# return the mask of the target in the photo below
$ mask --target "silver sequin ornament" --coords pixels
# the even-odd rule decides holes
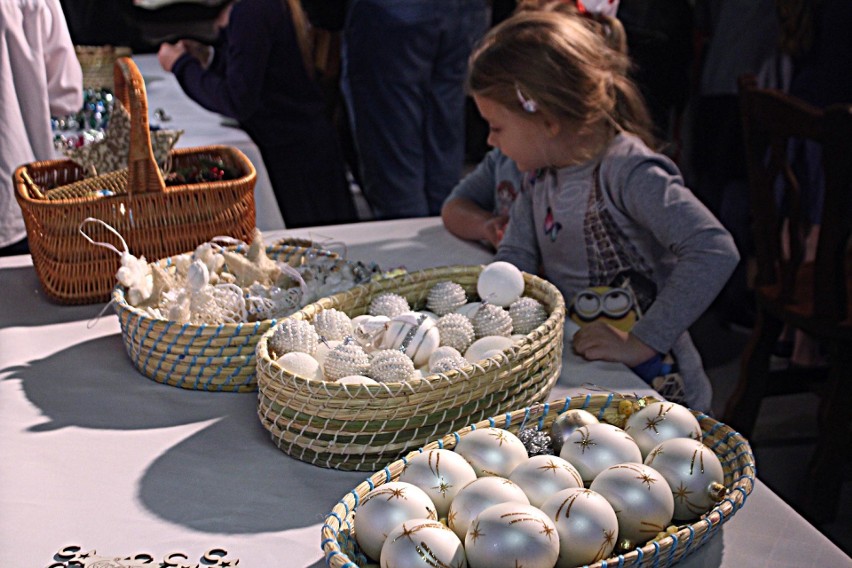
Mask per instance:
[[[391,318],[404,313],[411,311],[408,301],[403,296],[393,293],[382,293],[374,298],[370,303],[368,311],[370,315],[377,316],[382,315]]]
[[[412,360],[406,354],[394,349],[386,349],[373,352],[369,364],[369,370],[367,374],[374,379],[380,382],[402,382],[410,379],[415,370]]]
[[[524,428],[519,432],[518,437],[522,442],[527,450],[528,455],[531,457],[539,455],[547,455],[554,454],[551,438],[546,432],[533,428]]]
[[[512,332],[512,320],[507,311],[501,307],[493,304],[483,304],[472,317],[472,321],[476,338],[488,336],[503,336],[508,337]]]
[[[472,323],[466,316],[456,313],[450,313],[441,317],[436,324],[440,334],[440,344],[443,346],[449,346],[454,348],[463,354],[475,339],[475,331]]]
[[[531,332],[547,320],[547,313],[543,305],[535,299],[530,297],[521,297],[510,305],[509,310],[509,315],[512,321],[512,333],[525,335]]]
[[[290,319],[286,319],[276,326],[275,330],[268,340],[268,348],[277,357],[293,351],[299,351],[314,355],[316,352],[319,339],[315,328],[308,322],[304,320]]]
[[[334,308],[319,311],[315,316],[313,324],[318,334],[328,340],[342,340],[353,333],[351,320],[347,314]]]
[[[442,316],[452,312],[461,306],[467,303],[467,299],[464,289],[460,284],[450,281],[441,281],[434,285],[429,291],[426,301],[426,307],[439,316]]]
[[[351,375],[367,375],[370,367],[370,362],[369,355],[365,352],[363,348],[351,341],[345,341],[333,349],[326,355],[323,367],[323,371],[327,380],[334,381],[343,377]]]

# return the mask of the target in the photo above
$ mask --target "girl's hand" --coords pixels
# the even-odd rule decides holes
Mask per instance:
[[[173,66],[179,57],[186,53],[186,49],[182,42],[178,42],[177,44],[162,43],[158,51],[158,60],[164,70],[168,72],[171,72]]]
[[[652,358],[657,353],[654,349],[648,346],[631,334],[620,330],[603,322],[594,322],[578,330],[573,339],[573,346],[576,353],[588,360],[600,360],[623,363],[629,367],[634,367]]]
[[[178,41],[178,45],[183,48],[191,55],[201,63],[202,67],[207,68],[212,58],[213,47],[195,40],[187,39]]]
[[[486,239],[490,242],[492,246],[497,249],[504,236],[506,226],[509,220],[508,216],[495,216],[488,220],[483,224]]]

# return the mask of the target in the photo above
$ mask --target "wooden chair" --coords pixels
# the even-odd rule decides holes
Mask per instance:
[[[852,223],[852,105],[834,106],[822,111],[779,91],[757,88],[754,76],[740,77],[739,90],[746,153],[757,272],[755,282],[757,321],[742,358],[739,380],[722,420],[751,438],[761,403],[766,397],[812,389],[820,395],[819,434],[816,450],[809,467],[809,481],[803,489],[802,512],[816,523],[834,518],[845,465],[852,452],[852,304],[852,256],[848,245]],[[805,240],[813,221],[806,218],[805,193],[787,147],[790,140],[811,140],[821,148],[825,188],[815,258],[807,259]],[[770,356],[785,325],[804,331],[828,348],[828,369],[789,368],[783,371],[770,371]]]

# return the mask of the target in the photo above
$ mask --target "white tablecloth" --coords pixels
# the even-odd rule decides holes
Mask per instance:
[[[368,474],[323,469],[297,461],[278,450],[256,417],[256,395],[195,392],[158,384],[137,373],[124,352],[116,316],[109,311],[98,318],[102,306],[57,306],[45,301],[28,256],[0,259],[0,449],[0,566],[16,568],[47,567],[59,549],[73,544],[106,555],[150,554],[158,560],[173,552],[184,552],[193,566],[208,549],[223,548],[245,568],[319,568],[325,565],[320,547],[320,526],[328,510]],[[681,563],[686,567],[753,567],[850,566],[850,559],[759,481],[746,504],[705,546]],[[492,258],[487,250],[448,235],[437,218],[369,223],[266,234],[268,241],[281,236],[307,236],[319,242],[345,244],[349,258],[380,263],[383,268],[403,266],[411,270],[440,265],[486,263]],[[615,389],[640,390],[644,385],[619,365],[587,364],[569,356],[553,397],[576,393],[589,380]]]

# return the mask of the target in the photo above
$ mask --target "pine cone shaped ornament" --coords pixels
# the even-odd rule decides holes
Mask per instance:
[[[470,362],[461,355],[449,355],[451,356],[444,357],[437,360],[434,365],[430,368],[430,372],[435,373],[445,373],[454,370],[460,369],[471,364]]]
[[[411,310],[408,301],[400,295],[393,293],[384,293],[375,297],[371,302],[368,310],[370,315],[376,316],[383,315],[392,318],[396,316],[407,312]]]
[[[440,334],[440,345],[453,347],[463,354],[475,339],[475,331],[472,323],[466,316],[456,313],[450,313],[441,317],[436,324]]]
[[[328,353],[325,359],[323,367],[323,372],[326,380],[335,381],[343,377],[351,375],[366,375],[370,367],[370,360],[369,356],[364,349],[352,341],[346,339],[343,343],[337,346]]]
[[[288,318],[282,321],[275,329],[275,330],[268,340],[268,348],[274,354],[276,358],[290,352],[297,351],[308,353],[313,356],[316,352],[319,339],[318,335],[313,325],[306,321]]]
[[[460,284],[450,281],[441,281],[436,284],[429,290],[426,301],[426,305],[427,309],[440,316],[450,313],[467,303],[467,299],[464,289]]]
[[[533,298],[527,297],[522,297],[511,304],[509,308],[509,314],[513,325],[512,333],[525,335],[529,333],[547,320],[547,313],[544,307],[540,302]]]
[[[493,304],[483,304],[476,312],[473,316],[472,321],[476,338],[491,336],[510,336],[512,332],[512,320],[508,312],[501,307]]]
[[[343,340],[346,336],[351,336],[353,332],[351,320],[347,314],[334,308],[319,311],[315,317],[313,324],[318,334],[328,340]]]
[[[401,351],[394,349],[385,349],[374,352],[370,362],[368,375],[372,378],[380,382],[402,382],[410,379],[415,372],[415,368],[411,359]]]

